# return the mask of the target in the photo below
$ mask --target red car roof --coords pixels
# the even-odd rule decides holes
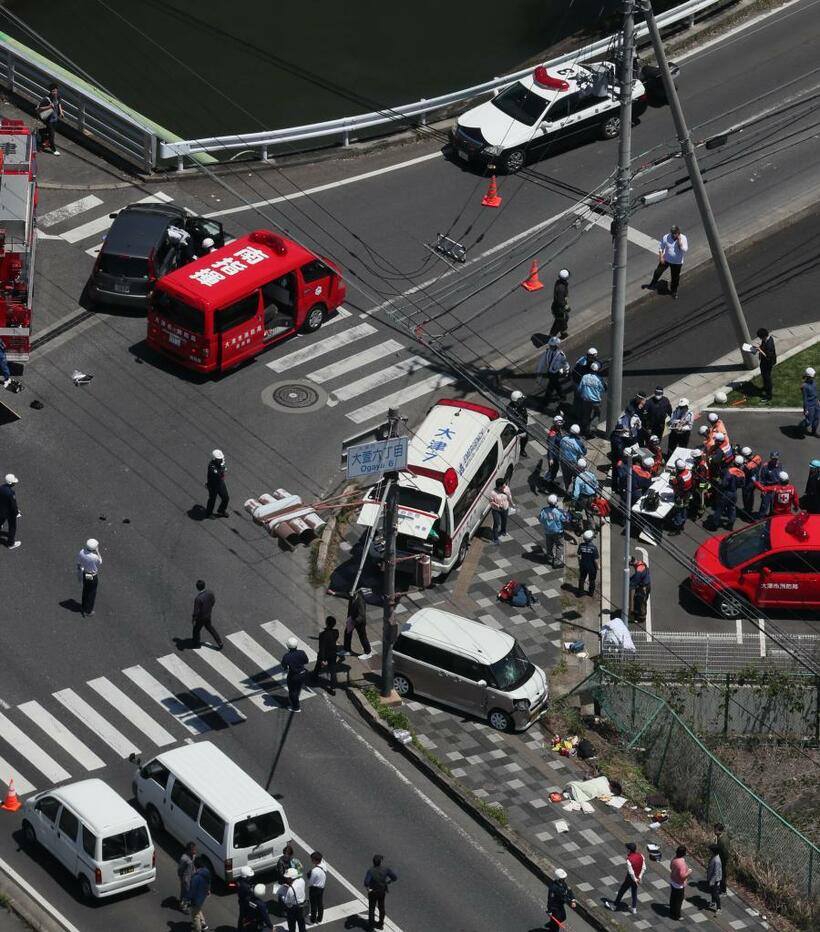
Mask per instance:
[[[795,549],[807,545],[820,548],[820,514],[810,514],[802,512],[798,515],[783,515],[773,516],[770,520],[770,538],[772,550]]]

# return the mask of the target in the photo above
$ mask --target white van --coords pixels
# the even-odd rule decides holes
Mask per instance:
[[[202,741],[164,752],[139,768],[134,778],[134,793],[154,833],[164,829],[183,845],[191,841],[196,843],[199,853],[207,862],[212,875],[227,881],[234,879],[242,866],[250,866],[257,872],[273,867],[289,838],[288,824],[282,806],[261,786],[211,742]]]
[[[42,792],[28,798],[24,803],[22,829],[25,843],[32,847],[38,843],[51,853],[78,881],[83,899],[103,898],[152,883],[156,875],[154,846],[144,818],[105,782],[94,778]]]
[[[433,573],[444,574],[463,563],[471,540],[489,510],[489,495],[498,476],[509,482],[519,458],[518,428],[492,407],[459,400],[441,399],[432,407],[409,443],[407,471],[400,475],[397,549],[400,554],[426,553],[430,555]],[[380,519],[379,485],[369,490],[357,523],[370,528]]]
[[[548,681],[545,671],[530,662],[515,638],[506,633],[469,619],[433,608],[425,608],[415,613],[402,625],[394,647],[394,688],[403,698],[415,694],[433,699],[484,719],[494,728],[505,731],[526,729],[545,711],[548,698]]]

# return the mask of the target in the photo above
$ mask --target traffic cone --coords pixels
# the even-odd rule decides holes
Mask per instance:
[[[497,184],[495,175],[492,175],[487,193],[482,200],[482,205],[484,206],[496,208],[501,207],[502,199],[498,194]]]
[[[10,779],[6,796],[2,806],[3,809],[14,812],[20,809],[22,805],[17,795],[14,785],[13,779]]]
[[[538,274],[538,267],[537,260],[533,258],[531,265],[530,273],[527,279],[521,283],[522,287],[529,291],[541,290],[544,286],[540,280]]]

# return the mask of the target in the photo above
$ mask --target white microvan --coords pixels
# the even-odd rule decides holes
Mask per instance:
[[[39,793],[26,799],[23,808],[22,832],[27,845],[42,844],[78,881],[83,899],[103,898],[149,884],[156,876],[154,847],[144,818],[113,789],[100,779],[93,778]]]
[[[212,875],[227,881],[234,879],[242,866],[249,866],[259,872],[273,867],[289,838],[289,829],[282,806],[261,786],[211,742],[203,741],[179,747],[161,754],[140,767],[134,778],[134,793],[154,833],[164,829],[183,845],[190,841],[195,842],[199,853],[207,862]]]
[[[489,495],[498,476],[509,481],[519,458],[518,428],[492,407],[461,400],[440,399],[430,410],[409,444],[407,471],[400,475],[397,549],[400,554],[430,554],[433,574],[444,574],[461,564],[466,556],[470,541],[489,510]],[[379,485],[369,491],[358,519],[358,525],[372,527],[380,517]]]

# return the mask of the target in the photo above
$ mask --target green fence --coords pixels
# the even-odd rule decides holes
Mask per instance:
[[[575,690],[592,695],[604,713],[618,729],[630,749],[640,754],[648,777],[667,797],[676,809],[690,811],[707,823],[724,822],[733,838],[735,848],[755,855],[765,861],[810,900],[820,894],[820,849],[776,812],[746,786],[712,754],[662,698],[604,668],[600,668]]]

